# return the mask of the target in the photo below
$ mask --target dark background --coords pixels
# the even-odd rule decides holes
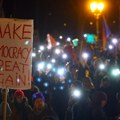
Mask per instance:
[[[35,27],[39,32],[40,41],[42,41],[46,38],[46,34],[49,33],[56,37],[60,35],[65,35],[72,36],[73,38],[77,37],[81,37],[82,34],[87,32],[88,33],[95,33],[95,18],[93,14],[93,13],[90,12],[89,5],[90,0],[4,0],[3,6],[6,17],[11,17],[27,19],[34,19]],[[106,17],[107,22],[113,34],[118,34],[120,30],[120,0],[104,0],[105,4],[105,8],[102,14]],[[93,23],[93,25],[90,25],[91,20]]]

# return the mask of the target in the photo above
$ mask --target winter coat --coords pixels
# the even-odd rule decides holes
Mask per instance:
[[[9,120],[30,120],[30,115],[32,112],[32,108],[31,107],[28,103],[24,101],[23,103],[18,103],[14,102],[12,107],[11,110],[12,108],[12,113],[9,118]]]
[[[56,114],[53,109],[49,107],[46,105],[45,105],[43,109],[42,108],[41,112],[37,112],[34,108],[32,115],[31,113],[31,119],[29,120],[59,120]]]

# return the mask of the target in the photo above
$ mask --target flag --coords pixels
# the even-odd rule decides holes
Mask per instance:
[[[105,17],[103,15],[103,25],[102,29],[103,27],[102,34],[102,45],[103,49],[105,49],[107,44],[107,40],[111,34],[111,32],[109,26],[107,24]]]
[[[54,38],[49,34],[47,34],[47,37],[48,47],[51,48],[56,46],[56,42]]]

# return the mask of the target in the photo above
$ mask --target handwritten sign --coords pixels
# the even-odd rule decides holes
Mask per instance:
[[[13,19],[10,19],[2,18],[0,20],[0,88],[5,88],[5,87],[13,89],[30,89],[31,87],[31,76],[32,58],[31,54],[32,52],[33,32],[33,21],[31,20]]]

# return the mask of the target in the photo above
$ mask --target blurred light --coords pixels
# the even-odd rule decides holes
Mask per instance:
[[[37,78],[36,82],[37,80],[37,82],[41,82],[41,78]]]
[[[118,68],[113,68],[111,72],[112,75],[116,77],[120,75],[120,69]]]
[[[56,72],[56,68],[53,68],[52,71],[55,72]]]
[[[48,63],[47,66],[48,69],[51,69],[52,68],[52,64]]]
[[[57,42],[56,45],[59,46],[60,44],[60,42]]]
[[[55,49],[55,53],[58,54],[60,54],[60,49],[56,48],[58,49]]]
[[[17,79],[17,83],[20,83],[20,79],[18,77]]]
[[[63,68],[58,68],[57,73],[57,74],[61,76],[65,74],[65,69]]]
[[[64,88],[64,86],[60,86],[60,90],[63,90]]]
[[[72,80],[70,79],[69,78],[68,83],[72,83]]]
[[[63,59],[66,59],[67,58],[67,54],[64,53],[62,56]]]
[[[53,87],[53,90],[56,90],[56,87]]]
[[[84,59],[88,59],[89,55],[88,53],[84,52],[83,54],[82,52],[82,56]]]
[[[63,39],[63,36],[59,36],[59,39]]]
[[[69,38],[68,36],[67,41],[70,42],[71,40],[70,36]]]
[[[25,45],[28,45],[29,43],[29,41],[27,39],[25,42]]]
[[[46,48],[44,46],[40,46],[40,50],[42,51]]]
[[[48,91],[46,90],[43,92],[46,94],[48,94]]]
[[[108,45],[108,47],[111,51],[114,47],[112,45]]]
[[[90,4],[90,8],[92,12],[94,12],[98,10],[98,12],[101,12],[104,8],[104,3],[100,2],[93,2]]]
[[[33,52],[32,55],[32,57],[36,57],[36,53]]]
[[[53,46],[49,45],[48,44],[47,49],[51,49],[52,47]]]
[[[48,82],[44,82],[46,83],[42,84],[46,87],[50,86],[49,85]]]
[[[82,35],[86,38],[87,36],[87,34]]]
[[[77,46],[79,41],[79,39],[75,38],[77,39],[73,39],[72,41],[74,46]]]
[[[45,66],[45,62],[42,62],[37,65],[38,66],[38,70],[43,70]]]
[[[100,71],[101,70],[104,70],[105,68],[105,66],[102,62],[99,66]]]
[[[76,89],[72,91],[72,96],[76,98],[79,98],[81,95],[81,91],[78,89]]]
[[[118,42],[119,41],[115,38],[114,39],[113,37],[112,42],[115,46]]]
[[[57,61],[54,59],[52,59],[51,62],[54,63]]]

